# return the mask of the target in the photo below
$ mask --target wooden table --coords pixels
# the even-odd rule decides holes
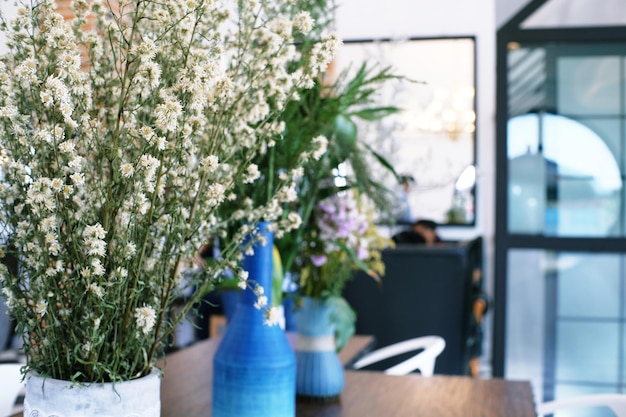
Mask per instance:
[[[478,379],[469,377],[436,375],[431,377],[425,377],[415,374],[404,376],[389,376],[379,372],[347,370],[345,387],[338,402],[324,405],[298,402],[296,406],[296,417],[519,417],[536,417],[532,392],[529,382],[498,379]],[[161,417],[211,417],[212,359],[220,339],[212,338],[169,355],[158,363],[165,371],[161,386]],[[371,347],[375,340],[370,336],[354,336],[340,354],[341,363],[347,364]],[[291,343],[295,342],[295,335],[287,334]]]
[[[214,337],[194,344],[191,346],[170,354],[158,361],[159,368],[164,369],[166,377],[161,381],[162,412],[160,416],[186,417],[211,415],[211,408],[212,360],[220,341],[220,337]],[[356,360],[374,346],[375,340],[373,336],[365,335],[355,335],[349,341],[338,356],[345,367]],[[287,338],[291,346],[295,346],[297,334],[292,332],[287,332]],[[11,417],[24,417],[20,411]]]
[[[339,402],[328,405],[297,403],[296,417],[377,417],[381,416],[406,417],[535,417],[533,396],[529,382],[494,379],[481,379],[459,376],[444,376],[422,377],[416,374],[405,376],[388,376],[379,372],[357,371],[346,371],[346,383]],[[163,364],[165,373],[161,386],[162,417],[211,417],[212,358],[218,345],[217,339],[210,339],[167,356]],[[344,365],[373,343],[372,337],[355,336],[340,355]],[[293,334],[288,337],[293,343]]]

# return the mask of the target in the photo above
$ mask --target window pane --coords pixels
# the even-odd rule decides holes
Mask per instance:
[[[505,378],[530,380],[537,399],[550,399],[559,394],[558,387],[575,384],[580,387],[602,386],[604,392],[618,391],[624,388],[626,373],[626,326],[626,278],[625,267],[626,255],[619,254],[559,252],[528,249],[512,249],[508,251],[507,266],[507,275]]]
[[[601,237],[615,235],[620,228],[621,198],[622,181],[618,161],[604,139],[591,129],[578,121],[559,115],[539,112],[517,116],[509,120],[508,131],[509,182],[508,187],[508,218],[509,232],[555,236],[578,236]],[[609,130],[611,125],[603,122],[603,130]]]
[[[545,252],[538,250],[510,250],[508,257],[508,264],[506,328],[506,346],[505,363],[506,377],[512,379],[530,380],[537,398],[542,398],[544,357],[545,351],[545,277],[543,265],[545,265]]]
[[[621,79],[620,62],[621,58],[618,56],[584,57],[560,57],[557,62],[557,109],[560,114],[577,115],[620,115],[620,87]]]
[[[548,46],[537,43],[522,44],[509,42],[507,81],[509,119],[507,136],[508,174],[508,229],[509,233],[564,237],[622,237],[626,235],[626,210],[623,203],[625,199],[622,183],[626,169],[626,56],[623,43],[552,43]]]
[[[586,383],[603,383],[618,384],[619,369],[617,365],[619,356],[619,322],[558,321],[557,325],[556,354],[556,378],[561,381]]]
[[[600,318],[617,319],[620,314],[620,294],[619,290],[621,257],[614,255],[601,255],[563,254],[558,257],[560,266],[558,274],[557,286],[558,290],[558,316],[562,318]]]

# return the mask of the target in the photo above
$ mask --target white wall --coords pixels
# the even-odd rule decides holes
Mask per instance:
[[[526,5],[532,0],[496,0],[496,27],[499,28],[503,25]]]
[[[17,15],[17,7],[15,3],[7,0],[0,0],[0,10],[2,15],[5,19],[9,20],[13,18]],[[7,52],[6,43],[6,38],[3,32],[0,32],[0,54]]]
[[[376,0],[337,0],[339,6],[337,12],[337,28],[345,39],[384,37],[415,36],[434,36],[467,35],[483,33],[492,34],[494,26],[494,0],[439,0],[435,2],[424,0],[387,0],[383,2]]]
[[[473,228],[459,228],[442,230],[442,237],[452,239],[459,239],[482,235],[484,240],[484,274],[487,291],[493,295],[493,276],[492,272],[494,245],[495,223],[495,99],[496,4],[494,0],[404,0],[339,0],[336,19],[338,32],[344,40],[387,38],[469,36],[476,36],[477,73],[477,158],[476,162],[478,175],[477,194],[477,225]],[[490,343],[485,344],[485,355],[490,355]],[[490,329],[486,329],[488,339],[491,333]]]

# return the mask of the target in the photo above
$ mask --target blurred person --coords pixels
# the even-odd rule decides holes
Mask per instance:
[[[412,230],[422,235],[424,239],[426,244],[431,245],[442,241],[437,232],[437,223],[431,220],[422,219],[415,222],[412,226]]]
[[[396,204],[394,210],[395,221],[400,224],[411,224],[416,220],[413,216],[409,199],[410,192],[415,184],[415,180],[413,176],[406,174],[399,176],[399,183],[400,187],[396,193]]]
[[[396,244],[401,244],[405,243],[412,244],[421,244],[432,245],[442,241],[437,232],[437,223],[431,220],[425,219],[421,219],[414,222],[409,230],[403,231],[394,235],[392,238]]]

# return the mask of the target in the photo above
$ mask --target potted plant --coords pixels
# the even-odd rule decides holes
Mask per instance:
[[[397,177],[395,170],[387,161],[358,137],[357,123],[375,121],[400,110],[395,107],[378,107],[372,104],[379,88],[388,81],[403,79],[390,69],[361,64],[353,75],[343,71],[333,83],[318,83],[311,89],[301,93],[301,99],[288,105],[283,117],[286,124],[285,135],[291,139],[288,143],[309,143],[313,148],[309,151],[313,156],[302,167],[302,174],[297,183],[297,199],[291,205],[302,221],[302,225],[277,237],[276,244],[281,255],[283,269],[294,279],[296,304],[296,328],[299,334],[296,352],[298,365],[297,394],[302,397],[329,400],[336,398],[343,388],[343,371],[336,354],[354,331],[355,317],[350,307],[341,296],[343,285],[359,269],[363,269],[377,279],[384,274],[384,266],[380,259],[380,250],[393,244],[390,240],[383,237],[376,224],[376,219],[387,214],[391,206],[389,191],[372,175],[370,163],[377,163]],[[309,373],[311,369],[320,370],[313,375]]]
[[[44,0],[20,5],[16,19],[2,21],[2,29],[7,35],[8,52],[0,58],[0,218],[6,238],[0,255],[18,257],[19,273],[0,268],[0,284],[24,342],[28,378],[65,381],[77,388],[114,383],[117,387],[108,389],[109,403],[118,402],[123,383],[153,374],[156,361],[176,324],[228,268],[245,288],[248,274],[239,266],[243,239],[253,233],[256,221],[269,221],[278,232],[298,225],[297,220],[282,210],[293,198],[298,168],[286,169],[264,198],[227,217],[219,209],[230,201],[245,199],[237,185],[259,180],[257,160],[283,138],[280,117],[294,93],[313,86],[340,42],[333,33],[306,43],[313,23],[305,2],[239,2],[233,8],[218,0],[157,2],[152,0],[108,2],[78,0],[59,4],[71,7],[71,16],[61,16],[54,0]],[[225,236],[228,229],[229,239],[221,241],[221,257],[207,261],[202,269],[188,274],[187,263],[207,240]],[[186,284],[197,289],[176,317],[170,317],[169,305]],[[36,383],[29,383],[25,408],[34,407]],[[158,374],[152,389],[157,397],[148,408],[158,415]],[[69,398],[78,397],[77,390],[70,390]],[[295,43],[305,44],[309,47],[297,49]]]

